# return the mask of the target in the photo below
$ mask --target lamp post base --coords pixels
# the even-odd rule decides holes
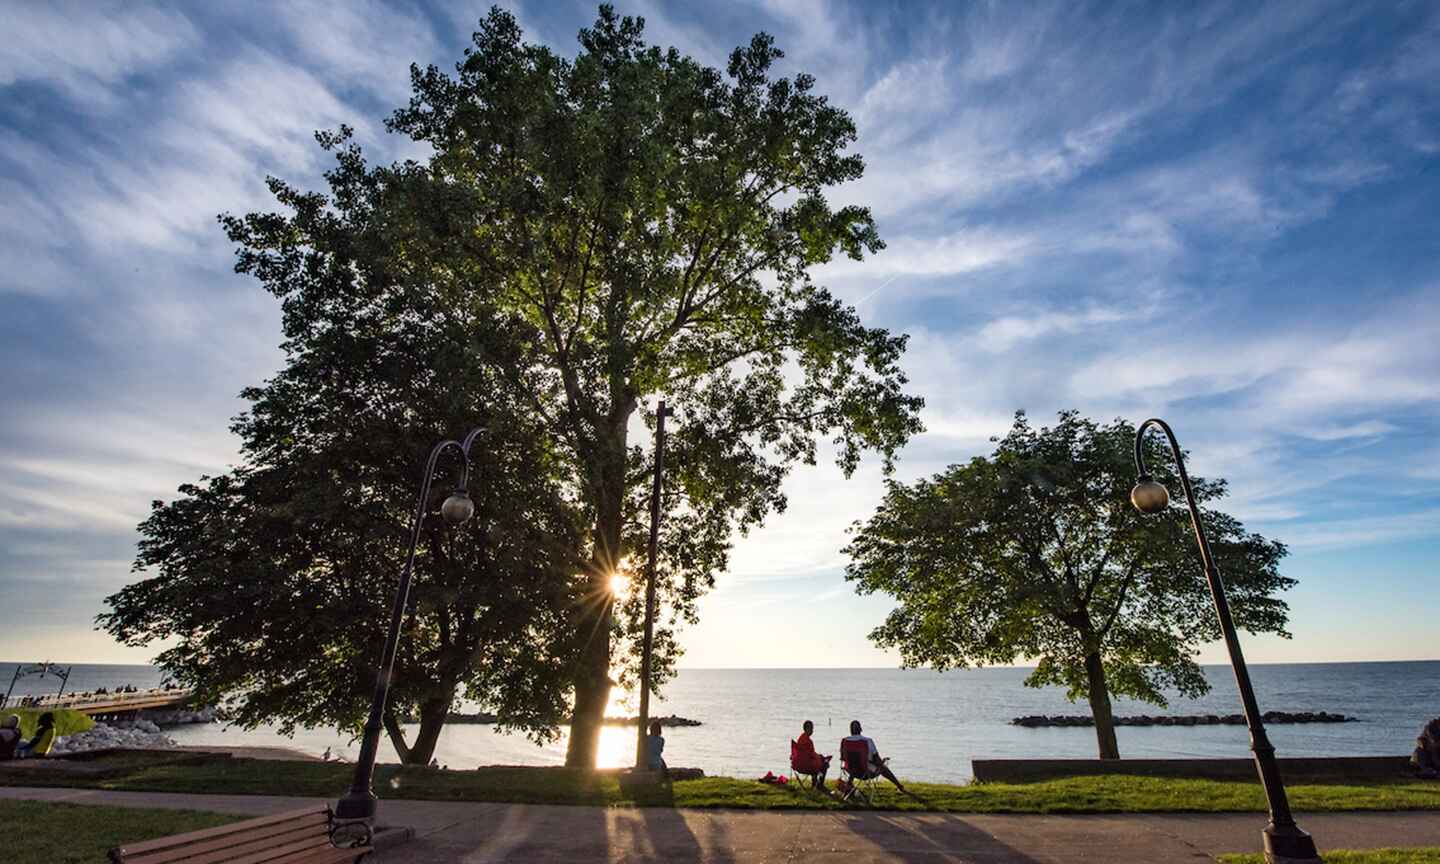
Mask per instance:
[[[1266,864],[1314,864],[1321,861],[1312,837],[1306,832],[1296,826],[1281,828],[1272,824],[1266,827],[1262,833]]]
[[[377,800],[373,793],[356,794],[352,792],[338,801],[334,812],[336,819],[345,820],[363,820],[373,819],[376,813]]]

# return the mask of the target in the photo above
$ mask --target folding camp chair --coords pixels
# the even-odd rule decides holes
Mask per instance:
[[[842,793],[841,798],[842,802],[859,801],[868,806],[872,805],[871,794],[873,782],[880,775],[870,763],[870,752],[866,742],[843,739],[840,745]]]
[[[818,772],[814,772],[813,765],[800,765],[800,752],[796,741],[792,739],[790,743],[790,766],[795,783],[803,790],[814,790],[818,788]]]

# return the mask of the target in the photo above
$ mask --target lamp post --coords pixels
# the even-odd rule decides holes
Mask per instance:
[[[372,819],[376,811],[376,799],[372,787],[373,775],[387,698],[398,648],[398,640],[411,586],[415,553],[427,510],[432,483],[439,458],[452,447],[464,458],[460,484],[441,506],[441,516],[451,525],[461,525],[473,515],[474,505],[467,492],[470,466],[469,451],[482,429],[476,427],[461,442],[450,439],[441,442],[433,448],[426,463],[412,528],[407,556],[394,600],[389,628],[381,657],[370,713],[365,726],[352,784],[346,795],[337,803],[336,818],[348,820]]]
[[[1269,809],[1269,822],[1262,834],[1266,860],[1275,864],[1291,862],[1315,862],[1320,860],[1313,840],[1309,834],[1298,827],[1291,813],[1272,744],[1268,739],[1233,621],[1221,576],[1215,563],[1204,531],[1198,507],[1177,440],[1168,424],[1157,418],[1151,418],[1137,428],[1135,440],[1135,460],[1138,478],[1131,494],[1131,501],[1138,510],[1146,514],[1162,513],[1169,505],[1169,491],[1149,474],[1144,463],[1143,438],[1149,426],[1157,426],[1164,432],[1175,460],[1212,597],[1241,697],[1251,741],[1251,747]]]
[[[62,669],[57,665],[49,662],[45,662],[27,667],[18,664],[9,687],[3,699],[0,699],[0,708],[8,705],[14,686],[19,679],[31,675],[37,675],[43,678],[47,674],[59,678],[61,682],[60,687],[55,697],[57,704],[63,693],[73,666]]]
[[[644,768],[647,764],[647,727],[649,716],[649,695],[653,645],[653,622],[655,611],[655,593],[658,535],[662,486],[665,433],[665,419],[670,413],[662,399],[658,405],[657,418],[654,473],[651,502],[651,520],[648,546],[646,599],[640,688],[639,725],[637,736],[636,769]]]

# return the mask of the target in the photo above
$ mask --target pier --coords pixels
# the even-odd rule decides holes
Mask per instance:
[[[29,709],[50,709],[61,708],[73,710],[95,717],[105,717],[142,711],[185,707],[193,699],[193,690],[186,688],[155,688],[130,692],[104,693],[77,693],[60,696],[37,697],[25,707]],[[12,699],[6,708],[18,708],[20,699]]]

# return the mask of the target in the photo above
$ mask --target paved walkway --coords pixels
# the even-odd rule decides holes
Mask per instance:
[[[1042,816],[809,811],[767,812],[652,808],[612,808],[412,801],[381,801],[381,822],[414,827],[417,839],[376,854],[372,864],[604,862],[610,864],[657,862],[720,864],[759,862],[810,864],[1059,864],[1063,862],[1207,862],[1221,852],[1258,851],[1263,818],[1257,814]],[[1440,845],[1440,812],[1302,814],[1299,821],[1326,848],[1361,848],[1391,845]],[[318,803],[319,799],[225,795],[192,795],[51,788],[0,787],[0,798],[23,798],[138,807],[178,808],[261,815]]]

